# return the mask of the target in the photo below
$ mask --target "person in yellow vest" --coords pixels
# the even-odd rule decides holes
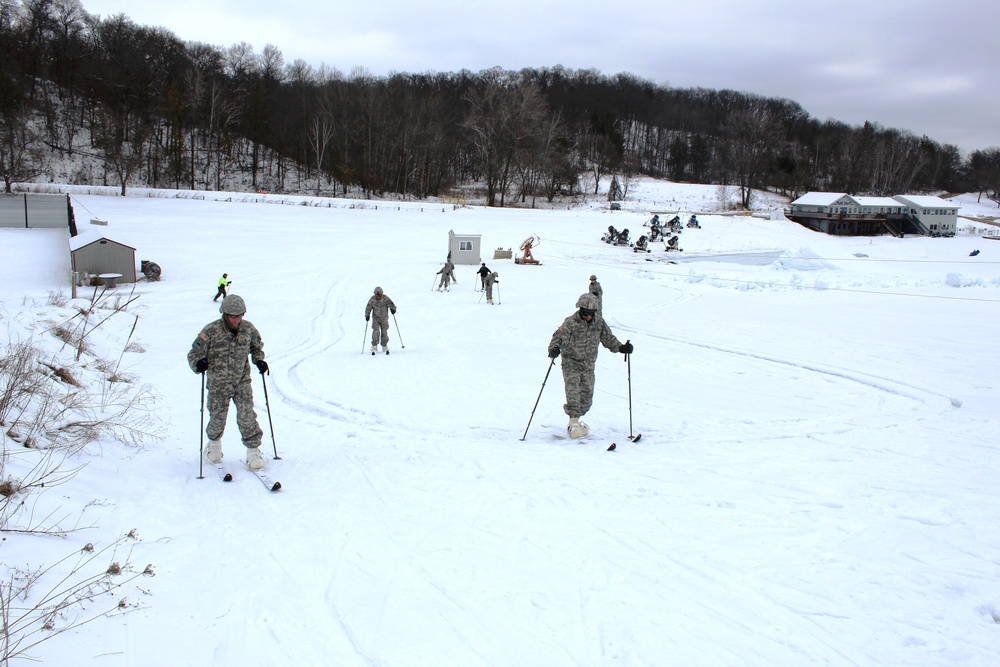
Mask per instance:
[[[217,301],[221,295],[224,299],[227,295],[227,287],[232,284],[228,277],[228,273],[223,273],[221,278],[219,279],[217,293],[213,299],[213,301]]]

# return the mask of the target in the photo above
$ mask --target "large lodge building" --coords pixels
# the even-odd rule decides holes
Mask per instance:
[[[834,235],[875,235],[890,234],[901,237],[907,234],[934,236],[954,236],[959,206],[936,196],[910,195],[899,195],[892,197],[875,197],[851,195],[843,193],[809,192],[792,202],[786,217],[814,230]]]

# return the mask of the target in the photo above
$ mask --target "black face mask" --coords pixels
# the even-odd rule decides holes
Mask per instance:
[[[584,308],[580,308],[579,312],[582,317],[586,317],[588,316],[592,318],[596,316],[596,311],[594,310]]]

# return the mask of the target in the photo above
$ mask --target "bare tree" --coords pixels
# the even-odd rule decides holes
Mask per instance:
[[[115,174],[121,189],[121,195],[125,197],[128,183],[143,165],[144,153],[151,129],[147,123],[138,118],[118,115],[103,109],[98,113],[93,132],[95,145],[100,149],[107,169]]]
[[[30,127],[25,114],[15,110],[0,113],[0,175],[3,179],[6,193],[12,193],[12,182],[29,181],[44,171],[45,166],[44,153],[41,149],[38,134]]]
[[[537,88],[528,86],[517,86],[503,79],[499,72],[493,72],[490,80],[481,91],[475,91],[465,98],[470,107],[462,125],[471,132],[472,147],[481,173],[486,183],[488,206],[503,206],[506,194],[513,178],[518,148],[538,133],[547,111],[546,103]]]
[[[732,112],[723,125],[722,131],[728,140],[732,162],[740,192],[741,206],[745,209],[750,208],[754,189],[760,186],[770,158],[773,146],[779,137],[778,128],[769,109],[758,100],[751,100],[747,107]]]
[[[310,148],[313,152],[316,160],[316,195],[319,197],[322,183],[323,167],[324,156],[335,133],[335,126],[331,113],[321,112],[314,115],[311,119],[307,129]]]

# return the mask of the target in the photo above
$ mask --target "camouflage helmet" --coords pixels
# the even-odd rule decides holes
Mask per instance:
[[[374,295],[381,295],[384,293],[382,288],[380,286],[376,286],[374,290]]]
[[[588,310],[595,311],[599,309],[599,303],[597,299],[593,294],[588,293],[581,295],[576,303],[576,307]]]
[[[246,310],[246,306],[242,297],[231,293],[224,298],[220,307],[220,313],[233,316],[241,316],[245,314]]]
[[[591,280],[589,281],[597,281],[597,276],[595,275],[591,275],[589,279]]]

